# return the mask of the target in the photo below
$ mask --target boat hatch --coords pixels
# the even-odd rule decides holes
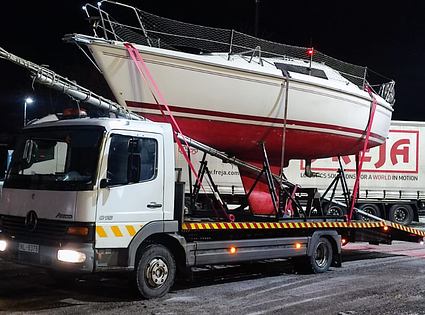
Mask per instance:
[[[328,79],[328,78],[323,70],[312,68],[306,66],[302,66],[283,63],[279,63],[275,63],[276,68],[277,68],[283,71],[300,73],[301,74],[309,75],[320,78],[324,79]]]

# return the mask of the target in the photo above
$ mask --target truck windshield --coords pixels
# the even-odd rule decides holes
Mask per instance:
[[[93,188],[99,157],[99,152],[104,129],[100,127],[82,128],[72,127],[74,128],[57,128],[29,129],[20,136],[15,150],[12,159],[9,172],[4,185],[5,188],[16,188],[50,190],[88,190]]]

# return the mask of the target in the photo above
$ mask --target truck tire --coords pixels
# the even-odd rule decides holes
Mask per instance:
[[[362,204],[357,208],[372,215],[382,218],[381,212],[378,206],[374,204]],[[359,220],[367,222],[373,221],[373,220],[360,214],[357,214],[356,216],[358,220]]]
[[[174,258],[170,251],[165,247],[161,245],[150,245],[143,250],[137,263],[136,264],[136,285],[141,295],[146,299],[159,298],[165,295],[173,285],[176,271],[176,266]]]
[[[311,267],[313,273],[322,273],[326,272],[329,268],[331,264],[332,260],[332,246],[328,239],[324,237],[319,237],[311,246],[313,246],[313,250],[312,254],[309,258],[310,263]]]
[[[413,220],[414,216],[414,212],[411,206],[406,204],[395,204],[390,208],[389,213],[389,220],[401,225],[405,225],[406,226],[410,224]]]
[[[324,237],[319,237],[310,243],[310,248],[312,248],[311,256],[306,256],[294,258],[294,264],[295,270],[301,273],[322,273],[326,272],[329,268],[332,262],[332,257],[333,253],[332,250],[332,246],[329,240]]]

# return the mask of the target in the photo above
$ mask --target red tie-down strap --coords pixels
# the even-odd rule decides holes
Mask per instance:
[[[124,43],[125,46],[129,54],[150,90],[153,97],[158,106],[158,107],[166,121],[172,125],[174,138],[194,175],[195,175],[198,182],[204,193],[207,194],[205,189],[197,174],[197,173],[182,144],[177,136],[177,132],[181,135],[184,142],[187,147],[190,147],[187,142],[180,128],[170,110],[167,104],[154,80],[140,54],[136,48],[130,43]],[[223,212],[227,220],[233,222],[235,218],[234,219],[234,215],[228,214],[225,210],[222,204],[219,202]],[[168,114],[168,117],[165,113],[162,107],[150,85],[149,80],[150,81],[155,91],[159,97]],[[211,204],[216,215],[219,220],[221,220],[221,218],[215,207]],[[148,80],[146,76],[150,79]]]
[[[373,121],[377,104],[377,103],[376,99],[371,90],[368,86],[365,86],[365,88],[373,100],[372,108],[371,109],[369,123],[367,128],[367,132],[364,144],[364,146],[363,150],[360,155],[360,160],[359,165],[356,176],[355,184],[353,189],[352,200],[349,217],[349,222],[351,221],[357,194],[359,187],[359,181],[361,173],[365,155],[370,135]]]

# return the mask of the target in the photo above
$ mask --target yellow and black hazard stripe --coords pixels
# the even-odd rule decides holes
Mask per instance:
[[[290,222],[286,223],[282,222],[228,222],[206,223],[199,223],[185,222],[181,225],[183,230],[215,230],[260,229],[289,229],[312,228],[374,228],[386,226],[385,222],[361,223],[353,222],[347,223],[349,222]]]
[[[389,223],[390,227],[407,232],[417,235],[421,236],[425,236],[425,231],[415,229],[405,226],[392,222]]]
[[[132,237],[144,226],[142,225],[97,225],[96,228],[96,232],[97,236],[101,238],[114,237]]]
[[[411,233],[420,236],[425,237],[425,231],[423,231],[400,225],[392,222],[386,222],[382,221],[383,222],[305,222],[213,222],[215,223],[207,222],[184,222],[182,225],[182,231],[209,230],[231,230],[276,229],[323,229],[328,228],[357,229],[388,228],[390,227],[394,229]]]

